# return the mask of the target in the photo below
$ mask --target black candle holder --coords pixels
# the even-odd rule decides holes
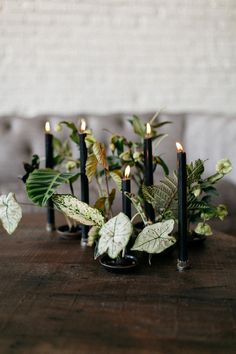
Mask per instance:
[[[86,133],[82,132],[81,131],[79,135],[80,137],[80,160],[81,180],[81,200],[86,203],[89,204],[89,184],[86,172],[87,151],[86,142],[85,144]],[[85,225],[81,225],[81,243],[83,246],[87,244],[88,235],[89,229],[89,227]]]
[[[50,132],[50,128],[49,123],[48,124],[47,122],[49,131],[46,131],[45,138],[45,154],[46,156],[45,167],[53,169],[54,168],[53,149],[53,136]],[[55,230],[55,215],[53,202],[50,198],[47,203],[47,220],[46,229],[49,233],[50,232]]]
[[[180,272],[182,272],[190,269],[191,268],[191,264],[190,264],[189,260],[185,261],[182,261],[178,259],[177,262],[177,270]]]

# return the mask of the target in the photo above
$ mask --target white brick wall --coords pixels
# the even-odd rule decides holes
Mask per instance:
[[[236,113],[236,0],[76,0],[0,0],[0,114],[18,113],[31,116],[40,113],[62,113],[91,112],[102,113],[120,111],[151,111],[164,106],[169,111],[206,111]]]

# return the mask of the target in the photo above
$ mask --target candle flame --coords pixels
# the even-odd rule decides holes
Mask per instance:
[[[150,123],[147,123],[146,126],[146,133],[147,135],[151,135],[151,127]]]
[[[45,124],[45,130],[48,134],[50,132],[51,128],[50,127],[50,123],[47,121]]]
[[[130,169],[131,171],[130,166],[131,165],[127,165],[126,169],[125,167],[125,171],[124,174],[125,178],[129,178],[130,174]]]
[[[83,132],[86,130],[86,121],[83,119],[81,119],[81,122],[80,131]]]
[[[176,142],[176,147],[178,152],[183,152],[184,150],[182,145],[178,142]]]

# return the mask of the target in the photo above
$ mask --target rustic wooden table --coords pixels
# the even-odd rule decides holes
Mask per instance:
[[[24,219],[18,231],[13,236],[1,235],[0,243],[0,353],[34,354],[75,353],[161,353],[165,354],[178,353],[215,353],[225,354],[236,353],[235,299],[236,291],[236,265],[235,258],[236,238],[221,234],[208,238],[204,245],[190,249],[190,256],[193,267],[191,271],[179,274],[176,270],[176,254],[154,257],[152,268],[145,263],[135,273],[123,275],[109,273],[93,260],[93,253],[91,248],[81,248],[79,241],[62,241],[54,234],[48,234],[44,229],[44,221],[38,216],[33,216]]]

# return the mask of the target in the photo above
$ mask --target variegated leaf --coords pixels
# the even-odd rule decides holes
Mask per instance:
[[[9,193],[8,195],[4,195],[0,196],[0,219],[5,230],[10,234],[14,232],[18,225],[22,217],[22,211],[21,207],[17,202],[13,193]]]
[[[86,164],[86,174],[88,178],[89,182],[91,182],[93,178],[96,173],[98,160],[94,154],[90,154],[88,157]]]
[[[99,142],[95,142],[93,146],[93,152],[96,157],[98,161],[104,168],[104,169],[108,169],[108,165],[106,155],[106,149],[104,144]]]
[[[79,201],[76,197],[68,194],[55,194],[52,198],[55,206],[68,217],[82,224],[91,226],[93,225],[102,226],[104,223],[104,218],[100,212],[96,209],[83,202]]]
[[[122,185],[122,175],[120,171],[121,170],[114,170],[110,172],[110,175],[112,179],[115,183],[118,189],[121,191]]]
[[[98,251],[95,257],[97,257],[105,253],[107,253],[109,257],[113,259],[117,258],[120,253],[126,246],[129,240],[131,235],[132,235],[133,227],[129,218],[123,213],[119,213],[116,217],[111,218],[99,231],[100,237],[98,245]]]
[[[150,254],[159,253],[163,252],[166,249],[176,243],[176,239],[174,237],[169,235],[173,230],[174,226],[174,220],[171,219],[163,222],[150,225],[144,228],[138,236],[132,249],[138,251],[144,251]]]

